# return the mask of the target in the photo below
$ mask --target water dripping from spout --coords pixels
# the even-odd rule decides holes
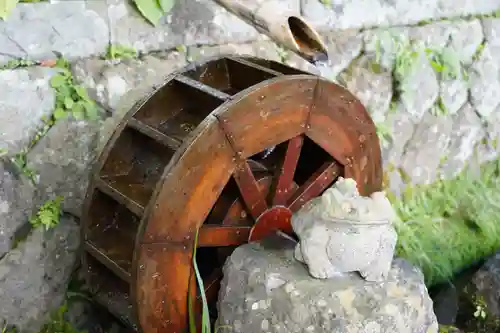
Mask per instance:
[[[336,75],[333,69],[333,67],[330,63],[329,59],[327,57],[325,58],[319,58],[318,60],[312,61],[311,62],[316,68],[318,71],[320,76],[324,78],[333,82],[337,81],[336,80]]]

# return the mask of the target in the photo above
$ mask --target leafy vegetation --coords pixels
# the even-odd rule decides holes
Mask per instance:
[[[68,309],[68,305],[66,301],[64,304],[51,314],[50,319],[41,329],[38,333],[84,333],[86,332],[81,332],[74,328],[70,322],[66,320],[65,315]],[[4,323],[0,329],[0,333],[18,333],[16,327],[11,326],[6,323]]]
[[[451,47],[445,47],[438,49],[434,48],[424,47],[422,43],[418,43],[410,39],[392,35],[388,32],[384,32],[377,38],[375,46],[375,59],[371,67],[373,72],[380,73],[382,66],[382,44],[386,47],[386,51],[391,53],[393,62],[393,66],[391,71],[393,86],[393,94],[390,108],[390,112],[394,112],[403,94],[412,94],[413,92],[408,90],[405,84],[407,79],[419,68],[423,57],[427,60],[440,80],[468,80],[467,72],[457,53]],[[430,111],[434,116],[443,116],[449,113],[441,97],[439,95]],[[381,124],[377,124],[378,131],[380,139],[384,145],[391,140],[391,129]]]
[[[109,60],[133,59],[137,58],[137,51],[134,49],[126,46],[120,45],[116,45],[112,44],[107,47],[105,56],[102,58]]]
[[[27,67],[32,66],[36,64],[36,62],[34,61],[23,59],[13,59],[15,60],[10,60],[4,65],[0,66],[0,70],[14,69],[22,67]]]
[[[175,4],[175,0],[134,0],[135,5],[141,13],[151,24],[156,25],[163,16],[168,13],[172,10]]]
[[[59,224],[62,211],[61,206],[63,200],[63,196],[57,196],[55,199],[47,201],[41,206],[39,210],[35,215],[30,218],[30,222],[33,227],[43,227],[47,230],[53,228]]]
[[[54,88],[56,95],[55,109],[53,115],[54,120],[62,119],[72,115],[75,119],[79,120],[87,118],[92,119],[97,118],[98,112],[96,104],[88,95],[86,89],[82,86],[75,84],[67,61],[60,57],[55,65],[60,69],[60,72],[52,77],[50,81],[51,88]]]
[[[43,326],[39,333],[83,333],[75,329],[71,323],[66,320],[65,315],[68,309],[66,301],[62,306],[53,313],[50,320]]]
[[[469,167],[454,179],[438,181],[434,184],[422,187],[408,187],[400,200],[391,199],[401,221],[396,224],[399,239],[397,247],[398,255],[407,259],[414,264],[422,268],[428,286],[447,281],[456,273],[463,268],[495,252],[500,246],[500,226],[497,222],[497,217],[500,210],[500,160],[483,165],[478,172],[474,172]]]
[[[23,175],[29,179],[32,183],[32,184],[36,184],[36,173],[28,166],[27,155],[27,154],[29,150],[26,148],[12,157],[10,159],[13,165],[21,175]]]

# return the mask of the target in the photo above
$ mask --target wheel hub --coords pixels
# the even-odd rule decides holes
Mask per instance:
[[[276,206],[269,209],[262,214],[257,220],[250,233],[249,238],[249,242],[257,241],[264,238],[275,231],[279,230],[290,235],[294,233],[292,228],[291,221],[292,214],[291,210],[283,206]]]

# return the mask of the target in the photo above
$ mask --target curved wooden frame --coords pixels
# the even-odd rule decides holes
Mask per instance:
[[[188,297],[195,295],[192,255],[195,235],[231,177],[239,170],[246,167],[247,158],[267,148],[301,136],[308,137],[332,156],[343,168],[344,176],[356,179],[361,194],[368,194],[381,189],[382,181],[381,154],[374,123],[360,102],[345,89],[329,81],[308,74],[285,75],[277,72],[276,76],[241,91],[228,99],[207,116],[197,128],[193,130],[177,149],[165,168],[161,178],[144,210],[135,242],[135,247],[130,277],[125,277],[130,281],[132,302],[136,305],[136,316],[143,332],[186,333]],[[180,74],[201,64],[196,63],[168,77],[163,85],[133,107],[118,126],[98,160],[93,173],[98,175],[116,142],[126,126],[140,108],[147,104],[155,94]],[[88,218],[95,178],[92,178],[84,209],[84,220]],[[216,231],[208,229],[198,237],[224,244],[224,239],[218,240]],[[135,211],[140,208],[132,206],[130,210]]]

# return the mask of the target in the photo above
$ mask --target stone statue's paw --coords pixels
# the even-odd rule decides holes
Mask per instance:
[[[339,276],[343,275],[342,274],[342,273],[338,271],[328,262],[329,263],[309,265],[309,272],[312,277],[319,279],[327,279]]]
[[[302,254],[300,246],[300,244],[299,242],[295,248],[294,253],[294,255],[295,259],[300,262],[305,263],[305,261]]]

